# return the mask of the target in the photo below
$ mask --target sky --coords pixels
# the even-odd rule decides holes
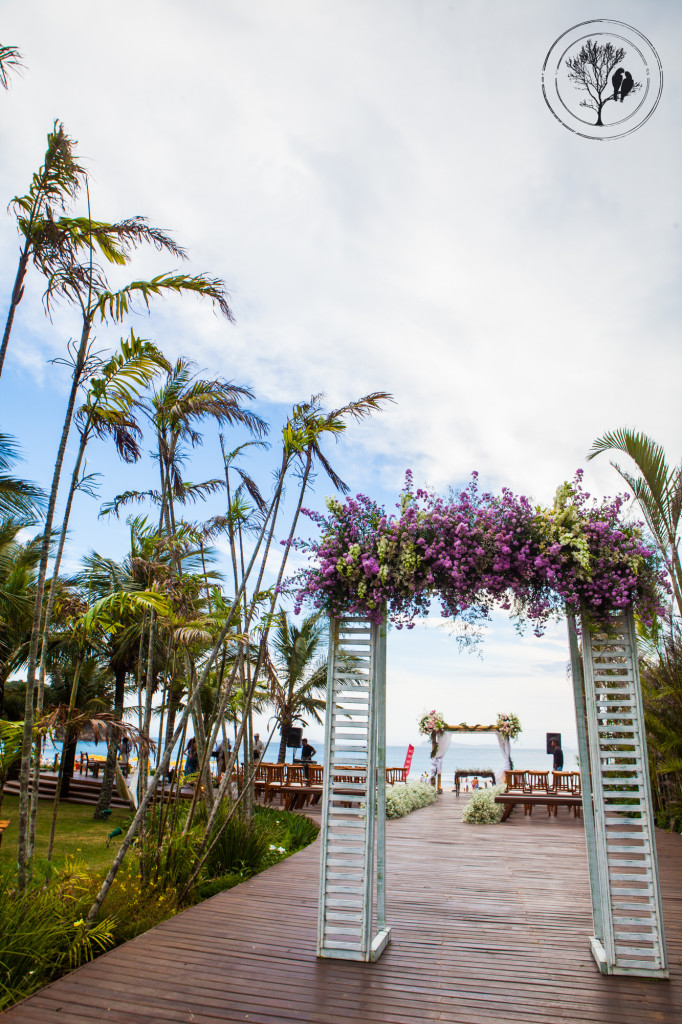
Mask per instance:
[[[293,403],[322,391],[332,407],[377,389],[392,392],[396,404],[356,428],[329,454],[350,488],[392,506],[408,466],[418,481],[439,489],[462,486],[475,469],[485,490],[509,487],[549,503],[558,484],[584,466],[588,491],[609,495],[622,488],[606,458],[584,463],[593,438],[620,425],[643,429],[679,458],[681,102],[682,9],[664,0],[591,2],[531,0],[197,0],[93,5],[83,0],[4,0],[0,22],[0,42],[20,47],[27,68],[0,97],[0,207],[26,189],[54,119],[62,119],[89,171],[93,217],[112,220],[141,213],[169,231],[191,254],[188,272],[208,271],[227,283],[236,322],[231,326],[196,301],[168,301],[125,325],[160,344],[169,357],[189,353],[200,368],[254,388],[254,409],[277,427]],[[427,623],[389,640],[388,733],[391,743],[414,741],[416,718],[434,706],[452,721],[482,721],[506,710],[519,714],[528,746],[541,745],[547,730],[575,736],[564,624],[520,639],[504,616],[495,617],[480,655],[462,654],[435,614]],[[659,108],[639,131],[608,143],[581,138],[558,123],[543,101],[542,62],[558,35],[596,15],[628,23],[649,38],[660,55],[665,83]],[[67,307],[45,318],[40,279],[30,276],[0,388],[0,428],[20,438],[26,459],[22,472],[48,485],[69,378],[57,359],[79,326]],[[67,567],[92,546],[115,556],[126,550],[126,525],[95,520],[98,503],[81,495],[74,512]],[[156,471],[148,458],[129,470],[103,446],[93,446],[87,469],[101,473],[100,501],[130,487],[149,487]],[[5,316],[19,244],[12,219],[0,217],[0,316]],[[197,454],[189,477],[197,481],[220,473],[213,433]],[[165,256],[142,252],[132,266],[135,278],[175,269]],[[271,464],[263,454],[253,468],[266,485]],[[97,331],[103,349],[122,332]],[[332,490],[318,477],[314,502]]]

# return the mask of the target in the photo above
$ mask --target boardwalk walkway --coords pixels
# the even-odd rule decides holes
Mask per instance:
[[[588,943],[591,923],[582,821],[563,811],[550,819],[539,807],[530,819],[516,811],[505,825],[465,826],[459,821],[465,798],[446,793],[432,806],[388,825],[388,909],[394,940],[376,965],[315,959],[318,852],[316,844],[261,875],[186,912],[55,983],[5,1014],[8,1024],[120,1024],[214,1024],[246,1020],[251,1024],[419,1024],[428,1020],[456,1024],[583,1024],[682,1024],[682,836],[657,833],[672,981],[601,977],[592,961]]]

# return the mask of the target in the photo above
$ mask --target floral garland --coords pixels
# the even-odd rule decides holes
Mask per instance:
[[[414,487],[409,470],[396,514],[391,515],[366,496],[327,501],[329,515],[305,512],[320,528],[319,540],[294,542],[313,562],[293,579],[297,609],[305,602],[334,615],[357,613],[379,623],[387,610],[392,623],[411,628],[416,617],[427,613],[433,596],[440,600],[442,617],[459,617],[469,624],[489,618],[494,605],[511,611],[514,618],[529,620],[540,636],[548,619],[584,609],[594,622],[607,624],[610,613],[635,605],[642,620],[650,624],[662,611],[662,596],[670,587],[654,552],[643,544],[641,524],[624,523],[622,513],[627,494],[598,503],[582,490],[582,472],[558,489],[552,508],[534,507],[529,499],[504,489],[500,496],[479,493],[476,473],[468,487],[450,499]]]
[[[497,732],[511,740],[516,739],[518,735],[523,731],[519,720],[517,716],[513,714],[498,714],[496,728]]]
[[[419,730],[420,734],[428,735],[437,732],[441,732],[447,730],[447,725],[442,714],[434,709],[430,712],[422,716],[419,722]]]

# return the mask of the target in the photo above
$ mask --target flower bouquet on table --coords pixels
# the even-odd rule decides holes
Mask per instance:
[[[434,709],[428,713],[423,715],[419,722],[419,732],[425,735],[429,735],[435,732],[442,732],[448,727],[442,714]]]
[[[518,717],[513,714],[498,714],[496,726],[496,731],[512,740],[516,739],[522,730]]]

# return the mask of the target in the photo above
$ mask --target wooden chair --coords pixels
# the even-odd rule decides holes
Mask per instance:
[[[579,772],[553,772],[553,788],[556,793],[562,793],[568,795],[581,796],[581,778]],[[576,817],[580,815],[580,807],[574,807],[573,812]],[[571,807],[567,808],[570,815]],[[557,812],[557,808],[555,805],[555,816]]]
[[[2,819],[0,822],[0,845],[1,843],[4,832],[9,826],[11,822],[11,819]]]
[[[305,776],[305,767],[302,765],[286,765],[286,785],[304,785],[306,781]]]
[[[509,792],[515,791],[524,792],[526,785],[526,771],[507,770],[505,773],[505,777],[506,791]]]
[[[536,795],[550,792],[549,775],[549,771],[526,771],[526,776],[523,793]],[[532,816],[532,804],[524,804],[524,814]],[[548,816],[552,815],[552,806],[549,802],[547,805]]]
[[[401,768],[386,768],[386,780],[387,784],[393,784],[404,781],[404,770]]]
[[[324,769],[322,765],[309,765],[309,781],[310,785],[319,786],[323,785],[323,779]]]
[[[265,783],[263,798],[266,804],[271,802],[276,794],[279,793],[285,782],[285,770],[286,766],[283,764],[276,764],[268,766],[268,776]],[[281,801],[281,793],[280,795],[280,803]]]
[[[549,780],[549,771],[526,771],[525,776],[524,793],[546,793],[550,791]]]

